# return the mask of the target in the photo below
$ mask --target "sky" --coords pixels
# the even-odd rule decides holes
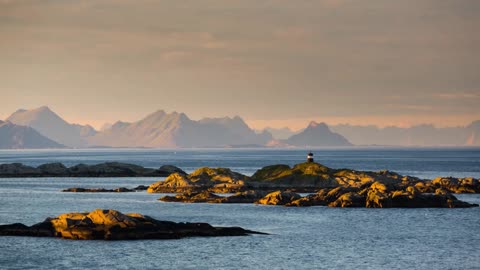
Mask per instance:
[[[70,122],[89,123],[99,128],[104,122],[135,121],[156,110],[185,112],[191,119],[240,115],[254,128],[288,126],[297,130],[312,120],[336,124],[340,123],[408,126],[423,123],[432,123],[438,126],[465,125],[480,118],[480,34],[480,1],[474,0],[319,0],[315,1],[297,0],[183,0],[162,1],[144,0],[0,0],[0,97],[3,101],[0,110],[0,120],[20,108],[34,108],[46,105]]]

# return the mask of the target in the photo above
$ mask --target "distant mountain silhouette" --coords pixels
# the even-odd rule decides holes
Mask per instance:
[[[299,147],[308,146],[318,147],[329,146],[350,146],[352,145],[346,138],[339,134],[332,132],[329,128],[325,123],[317,123],[312,121],[305,130],[298,134],[295,134],[283,142],[288,143],[286,144]]]
[[[10,122],[0,121],[0,149],[26,149],[55,148],[64,148],[64,146],[53,141],[46,137],[42,135],[32,128],[24,126],[17,125]]]
[[[480,145],[480,121],[476,121],[465,127],[455,127],[437,128],[432,125],[426,124],[414,126],[409,128],[391,127],[380,128],[376,126],[359,126],[344,124],[331,126],[332,130],[342,135],[355,145],[378,145],[401,146],[476,146]]]
[[[480,120],[476,121],[465,127],[454,127],[440,128],[426,124],[414,126],[409,128],[391,127],[380,128],[375,126],[359,126],[344,124],[340,125],[328,126],[324,123],[311,122],[308,127],[296,133],[287,128],[279,129],[267,128],[260,132],[252,130],[239,116],[218,118],[206,118],[196,121],[191,119],[183,113],[174,112],[169,114],[162,110],[157,111],[138,121],[130,123],[119,121],[113,124],[105,124],[99,132],[87,125],[70,124],[45,106],[31,110],[18,110],[7,118],[7,122],[0,121],[3,133],[0,139],[0,147],[7,148],[48,148],[65,146],[70,147],[153,147],[157,148],[178,147],[190,148],[207,147],[309,147],[365,145],[406,146],[480,146]]]
[[[87,142],[86,138],[95,134],[97,132],[91,126],[87,125],[86,126],[75,124],[71,124],[67,122],[47,107],[45,106],[31,110],[24,110],[22,109],[17,111],[7,118],[6,120],[19,125],[32,127],[40,133],[52,140],[67,146],[74,147],[83,147],[87,146]]]
[[[268,133],[272,134],[273,138],[279,140],[283,140],[288,138],[297,133],[298,132],[293,131],[287,127],[279,128],[274,128],[268,127],[264,129],[263,128],[262,132],[265,131],[270,132]]]
[[[179,113],[175,112],[168,114],[162,110],[151,114],[139,121],[131,123],[119,122],[89,138],[89,145],[119,147],[219,147],[239,145],[263,145],[272,139],[271,134],[267,133],[257,134],[245,124],[245,123],[240,117],[228,118],[207,118],[197,121],[190,120],[184,113]]]

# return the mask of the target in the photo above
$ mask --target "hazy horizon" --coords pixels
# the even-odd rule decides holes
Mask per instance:
[[[452,127],[464,127],[470,124],[474,121],[480,121],[480,119],[475,119],[462,125],[463,124],[449,125],[437,125],[433,123],[425,122],[419,122],[414,124],[408,125],[402,123],[398,124],[391,123],[386,125],[381,125],[373,123],[358,122],[345,120],[346,121],[325,121],[321,119],[310,118],[275,121],[251,120],[246,119],[241,115],[233,115],[229,116],[223,115],[208,117],[191,118],[187,113],[187,117],[195,121],[207,118],[219,118],[228,117],[232,118],[238,116],[243,119],[250,128],[257,130],[261,130],[269,128],[279,129],[284,128],[288,128],[293,132],[297,132],[302,130],[308,126],[311,122],[324,123],[330,126],[346,125],[359,126],[375,126],[380,128],[391,127],[408,128],[421,125],[432,125],[437,128]],[[47,105],[45,105],[35,108],[19,108],[6,115],[6,117],[0,117],[0,121],[5,121],[7,117],[16,111],[21,110],[35,110],[44,107],[48,108],[68,123],[73,124],[90,125],[98,131],[100,131],[103,126],[111,125],[118,121],[132,123],[143,119],[154,112],[161,111],[165,111],[165,113],[170,114],[175,112],[179,113],[183,113],[185,112],[174,110],[176,111],[166,111],[162,109],[158,109],[136,119],[129,121],[121,118],[116,120],[117,121],[100,123],[100,125],[96,125],[88,122],[79,122],[71,121],[53,108]]]
[[[358,125],[397,126],[406,127],[419,124],[433,124],[438,127],[464,126],[480,118],[478,103],[480,99],[480,39],[478,34],[480,2],[472,0],[372,1],[329,0],[317,1],[221,1],[213,0],[186,2],[172,1],[115,1],[107,0],[85,1],[0,1],[0,71],[3,76],[0,82],[0,93],[3,101],[0,119],[4,119],[19,108],[30,109],[46,105],[70,123],[90,124],[98,129],[104,124],[120,120],[133,122],[157,110],[184,112],[193,119],[240,115],[254,129],[288,127],[295,130],[305,127],[312,120],[332,125],[342,123]]]

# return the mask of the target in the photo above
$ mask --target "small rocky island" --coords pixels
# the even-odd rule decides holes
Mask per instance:
[[[424,207],[442,207],[455,208],[474,207],[479,205],[460,201],[451,193],[480,193],[480,187],[479,180],[474,178],[464,178],[442,177],[430,181],[409,176],[404,176],[389,171],[371,172],[346,169],[333,169],[314,162],[305,162],[291,167],[287,165],[275,165],[262,168],[249,177],[225,168],[201,168],[190,174],[182,173],[173,173],[163,181],[156,182],[148,187],[147,191],[154,193],[180,193],[175,196],[165,196],[159,199],[166,202],[211,203],[252,203],[274,205],[299,206],[310,206],[319,205],[335,207],[363,207],[374,208],[401,207],[405,208]],[[214,193],[235,193],[225,198]],[[297,193],[314,193],[303,198]]]
[[[61,163],[49,163],[34,167],[28,166],[20,163],[0,164],[0,178],[41,177],[165,177],[173,173],[178,173],[185,174],[185,172],[177,167],[170,165],[164,165],[157,169],[147,168],[138,165],[116,162],[107,162],[93,165],[79,164],[74,166],[68,167]]]
[[[263,234],[265,233],[256,232],[237,227],[214,227],[206,223],[179,223],[168,221],[162,221],[154,219],[150,217],[135,213],[131,214],[123,214],[115,210],[106,210],[98,209],[88,213],[69,213],[63,214],[55,218],[48,218],[44,221],[34,225],[28,226],[18,223],[7,225],[0,225],[0,236],[24,236],[47,237],[56,237],[77,240],[126,240],[149,239],[175,239],[199,236],[204,237],[227,236],[244,236],[252,234]]]

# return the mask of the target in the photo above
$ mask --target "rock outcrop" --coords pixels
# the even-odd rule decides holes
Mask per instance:
[[[0,236],[26,236],[49,237],[57,237],[76,240],[125,240],[148,239],[177,239],[187,237],[201,236],[205,237],[222,236],[243,236],[251,234],[260,234],[262,233],[247,230],[237,227],[214,227],[206,223],[178,223],[167,221],[162,221],[138,214],[123,214],[115,210],[106,210],[98,209],[88,213],[71,213],[63,214],[55,218],[48,218],[42,222],[31,226],[27,226],[19,223],[7,225],[0,225]]]
[[[164,181],[160,181],[150,185],[147,191],[153,193],[176,193],[180,192],[208,190],[212,192],[223,193],[235,192],[245,188],[245,183],[248,179],[248,177],[239,173],[231,171],[230,169],[224,168],[212,168],[204,167],[198,169],[190,174],[174,173],[167,177]]]
[[[262,198],[256,202],[257,204],[272,205],[285,205],[293,201],[300,199],[302,197],[298,194],[290,191],[276,191],[266,195],[264,198]]]
[[[93,165],[79,164],[68,168],[64,165],[60,163],[49,163],[34,167],[24,165],[20,163],[0,164],[0,177],[165,177],[174,172],[186,174],[181,169],[171,165],[163,166],[158,169],[144,168],[144,167],[132,164],[115,162],[107,162]]]
[[[243,192],[239,192],[230,196],[219,196],[208,191],[194,192],[187,192],[173,196],[164,196],[158,200],[166,202],[201,203],[252,203],[270,205],[281,205],[297,207],[314,206],[345,207],[388,208],[459,208],[478,207],[478,204],[472,204],[465,202],[459,200],[449,192],[443,189],[437,189],[436,194],[422,193],[413,186],[409,186],[403,189],[396,189],[379,182],[375,182],[362,188],[354,187],[347,187],[325,188],[320,190],[316,193],[302,197],[297,193],[289,191],[275,191],[267,194],[263,191],[252,190]]]
[[[257,201],[267,195],[267,192],[263,191],[250,190],[243,192],[238,192],[230,196],[219,196],[213,193],[208,191],[194,192],[186,192],[179,194],[175,196],[166,196],[159,198],[160,201],[169,202],[197,203],[253,203]]]
[[[478,207],[478,204],[472,204],[458,200],[455,196],[448,192],[439,192],[435,194],[422,193],[413,186],[409,186],[403,189],[398,189],[390,188],[384,184],[379,182],[375,182],[369,186],[362,189],[353,187],[339,187],[332,189],[323,189],[314,194],[310,195],[304,197],[286,204],[288,206],[314,206],[318,205],[334,207],[355,207],[378,208],[459,208]]]
[[[173,173],[163,181],[157,182],[149,186],[148,192],[157,193],[175,193],[208,191],[215,193],[229,193],[244,192],[250,190],[265,191],[270,192],[279,190],[284,191],[288,190],[296,192],[313,193],[325,188],[330,189],[339,187],[364,189],[376,182],[386,185],[389,189],[403,190],[409,186],[414,186],[420,193],[434,193],[436,189],[442,188],[452,193],[480,193],[480,180],[473,178],[461,178],[445,177],[432,180],[426,180],[410,176],[404,176],[387,170],[375,172],[344,169],[333,169],[314,162],[298,164],[292,167],[285,165],[275,165],[267,166],[258,170],[250,177],[234,172],[226,168],[201,168],[188,175],[183,173]]]

